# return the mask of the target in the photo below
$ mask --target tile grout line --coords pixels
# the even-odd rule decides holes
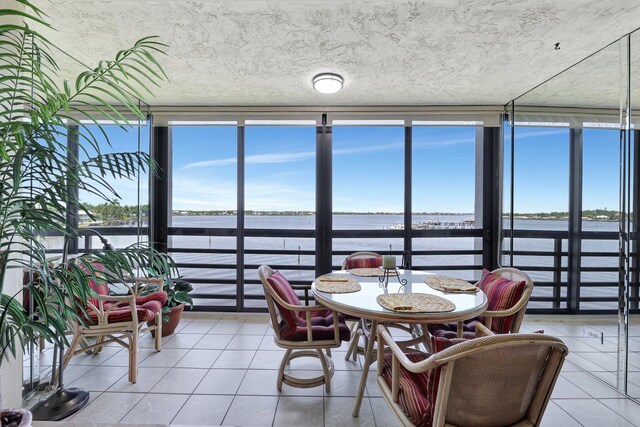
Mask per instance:
[[[627,416],[628,415],[622,414],[609,407],[602,402],[602,400],[619,400],[615,398],[608,399],[606,398],[601,398],[599,399],[595,399],[599,402],[613,412],[619,416],[626,420],[631,424],[633,425],[637,425],[634,421],[634,420],[627,418]],[[623,399],[626,400],[632,400],[630,399]],[[638,404],[638,401],[634,403]]]

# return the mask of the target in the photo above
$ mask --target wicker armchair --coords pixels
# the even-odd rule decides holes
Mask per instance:
[[[139,278],[131,279],[131,283],[122,283],[128,290],[128,295],[122,295],[114,296],[109,294],[109,285],[106,280],[93,280],[88,278],[89,284],[94,292],[85,303],[85,312],[79,314],[83,321],[79,321],[72,325],[71,330],[73,337],[64,356],[64,368],[68,364],[72,357],[93,349],[94,354],[99,353],[104,345],[112,342],[116,342],[129,350],[129,371],[128,380],[132,383],[137,382],[137,360],[139,336],[142,331],[155,331],[155,351],[161,351],[162,335],[162,307],[167,300],[167,294],[163,290],[163,280],[154,278]],[[103,265],[96,263],[91,263],[91,268],[95,270],[96,276],[105,271]],[[139,296],[144,290],[153,285],[154,292],[143,296]],[[93,344],[88,343],[87,338],[96,338]]]
[[[479,317],[462,322],[430,325],[428,329],[431,335],[449,338],[456,337],[462,337],[473,338],[475,331],[475,323],[481,322],[495,334],[518,333],[522,324],[528,302],[534,287],[532,279],[525,273],[515,268],[503,267],[490,272],[484,271],[482,279],[477,283],[482,290],[483,282],[489,282],[492,277],[501,281],[508,286],[513,286],[512,290],[506,289],[499,284],[495,286],[489,285],[490,289],[483,289],[489,300],[488,309]],[[523,283],[518,290],[514,288]],[[492,309],[499,306],[503,309]]]
[[[355,362],[358,354],[363,354],[368,342],[369,334],[367,326],[361,323],[366,321],[356,317],[347,316],[347,320],[353,322],[351,326],[351,343],[345,356],[345,360],[349,360],[352,356]],[[363,251],[359,251],[348,255],[343,262],[342,266],[342,270],[348,270],[354,268],[373,268],[382,266],[383,259],[381,255],[375,252]],[[359,345],[360,337],[364,337],[364,346]]]
[[[405,354],[393,340],[387,329],[381,325],[378,329],[378,349],[388,346],[392,352],[378,351],[377,372],[377,381],[385,399],[404,426],[539,426],[568,350],[562,341],[554,337],[537,334],[522,334],[494,335],[468,340],[444,349],[434,354],[415,352]]]
[[[281,392],[283,383],[294,387],[307,388],[324,384],[326,391],[330,393],[330,385],[334,370],[330,349],[340,347],[342,341],[348,341],[350,337],[350,332],[342,315],[318,305],[312,306],[302,305],[290,284],[279,272],[274,272],[268,265],[261,265],[258,270],[259,277],[263,285],[276,345],[286,350],[279,368],[277,383],[277,389]],[[319,359],[324,374],[313,378],[301,378],[295,377],[285,372],[286,367],[290,361],[299,357],[314,357]]]

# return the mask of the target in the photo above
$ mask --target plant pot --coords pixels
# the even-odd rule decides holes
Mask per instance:
[[[177,306],[169,308],[168,321],[163,321],[162,326],[162,337],[164,337],[173,334],[176,328],[180,321],[181,315],[184,309],[185,303],[183,303]],[[155,330],[152,330],[151,333],[155,338]],[[155,325],[151,321],[147,323],[151,326]]]
[[[1,426],[4,427],[31,427],[32,415],[30,411],[26,409],[5,409],[0,412]]]

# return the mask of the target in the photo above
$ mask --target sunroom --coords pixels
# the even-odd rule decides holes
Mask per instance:
[[[499,361],[513,370],[514,384],[501,389],[524,402],[523,425],[637,425],[640,418],[640,268],[638,264],[638,89],[640,5],[623,1],[560,2],[524,0],[503,2],[273,1],[5,1],[3,12],[5,129],[2,169],[3,182],[12,182],[17,164],[22,172],[20,202],[51,215],[49,229],[21,210],[27,229],[4,227],[2,251],[17,250],[21,255],[7,263],[4,294],[22,293],[22,306],[28,323],[24,345],[3,340],[2,406],[31,408],[34,426],[95,425],[502,425],[521,421],[497,414],[485,419],[476,414],[506,402],[490,379],[479,388],[466,374],[438,367],[440,389],[420,389],[423,413],[406,407],[408,368],[385,346],[435,359],[442,344],[448,355],[486,340],[473,372],[493,372]],[[537,382],[531,395],[517,392],[526,382],[512,363],[519,338],[554,349],[533,374]],[[490,312],[498,310],[487,277],[503,272],[518,288],[524,318],[510,312],[507,326]],[[110,319],[109,303],[132,300],[121,329],[96,330],[90,325]],[[155,339],[143,322],[167,331],[168,304],[185,308],[173,334]],[[56,304],[69,304],[60,324],[47,320]],[[465,387],[478,393],[464,410],[456,406]],[[287,312],[293,312],[302,338],[288,336]],[[164,293],[157,310],[141,306],[157,292]],[[101,278],[110,283],[103,296],[90,295]],[[106,272],[80,260],[90,256],[108,267]],[[436,326],[454,325],[441,344]],[[76,284],[68,271],[87,274],[86,284]],[[17,161],[16,148],[39,146]],[[3,209],[14,207],[9,190],[3,192]],[[146,296],[131,276],[145,275]],[[290,347],[309,355],[288,361]],[[30,243],[15,250],[14,233]],[[79,95],[93,80],[100,86],[86,95]],[[61,96],[55,110],[49,98],[55,92]],[[116,331],[128,344],[108,339]],[[351,264],[354,253],[371,256]],[[15,224],[15,211],[1,222]]]

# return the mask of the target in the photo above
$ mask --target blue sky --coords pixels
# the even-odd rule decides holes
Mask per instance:
[[[333,127],[333,211],[376,211],[401,212],[403,207],[404,128],[400,127]],[[245,206],[247,210],[315,210],[315,127],[290,127],[247,126],[246,131],[246,173]],[[209,210],[236,209],[237,135],[234,126],[173,127],[173,209]],[[413,212],[473,212],[475,203],[475,127],[413,127]],[[516,133],[516,212],[566,211],[568,202],[568,170],[569,148],[567,129],[547,128],[517,128]],[[584,133],[584,209],[604,208],[617,209],[618,151],[617,131],[587,129]],[[116,128],[108,128],[115,150],[136,150],[137,134],[135,129],[127,134]],[[138,182],[115,182],[124,204],[137,203]],[[145,204],[147,188],[145,180],[141,192]],[[505,145],[505,160],[510,159],[508,140]],[[505,176],[510,174],[506,163]],[[505,195],[510,190],[506,182]]]

